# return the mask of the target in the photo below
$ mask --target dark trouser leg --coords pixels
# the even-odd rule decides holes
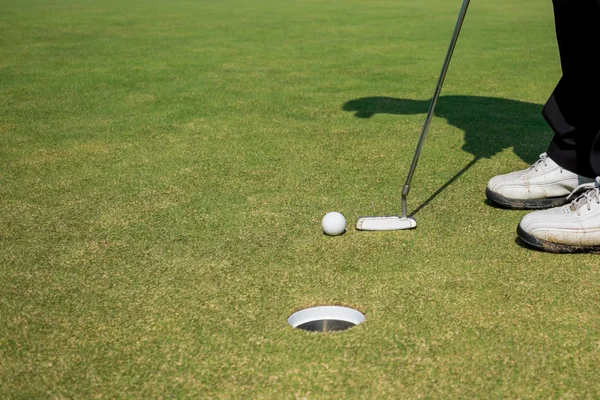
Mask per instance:
[[[543,115],[555,134],[547,152],[550,158],[569,171],[585,176],[591,177],[600,176],[600,65],[595,60],[600,54],[600,0],[553,0],[557,38],[563,75],[543,110]]]

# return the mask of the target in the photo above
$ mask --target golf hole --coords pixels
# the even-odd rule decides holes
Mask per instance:
[[[293,313],[288,319],[289,325],[295,328],[313,332],[329,332],[342,331],[353,327],[365,321],[365,316],[360,312],[352,308],[337,306],[320,306],[304,309]]]

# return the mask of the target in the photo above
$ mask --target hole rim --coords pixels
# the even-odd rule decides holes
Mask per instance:
[[[366,317],[364,313],[354,308],[343,306],[338,306],[324,305],[322,306],[314,306],[301,309],[293,313],[289,316],[287,321],[290,326],[295,329],[304,330],[310,332],[321,332],[325,333],[332,332],[341,332],[352,328],[366,321]],[[344,329],[328,331],[309,330],[301,327],[312,322],[323,321],[326,320],[334,320],[346,322],[352,325]]]

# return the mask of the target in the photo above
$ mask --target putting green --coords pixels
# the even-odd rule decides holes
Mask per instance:
[[[527,166],[543,152],[552,135],[539,112],[561,74],[549,0],[476,1],[471,4],[409,195],[409,212],[416,211],[417,229],[393,232],[360,232],[353,228],[358,216],[399,214],[401,191],[460,7],[460,1],[353,0],[245,1],[3,0],[0,23],[0,398],[600,398],[597,367],[600,361],[600,271],[594,255],[561,256],[530,251],[515,244],[515,227],[525,212],[495,209],[484,202],[489,177]],[[340,304],[363,312],[367,320],[347,331],[323,335],[290,328],[286,319],[301,308]],[[344,236],[322,235],[321,220],[328,211],[340,211],[349,223]]]

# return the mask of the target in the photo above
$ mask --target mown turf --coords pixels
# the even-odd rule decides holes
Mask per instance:
[[[471,6],[408,200],[420,226],[412,232],[360,233],[351,227],[359,215],[398,213],[399,197],[460,6],[459,2],[372,0],[240,1],[71,1],[2,0],[0,16],[0,398],[600,398],[597,369],[600,361],[600,274],[596,255],[561,256],[526,250],[515,243],[515,225],[526,212],[501,210],[485,204],[484,187],[491,176],[527,166],[544,150],[551,135],[539,112],[560,74],[550,1],[475,1]],[[346,304],[364,311],[367,322],[344,333],[324,335],[292,330],[285,319],[301,307],[323,304]],[[320,230],[321,217],[333,209],[347,215],[349,231],[341,237],[325,237]]]

